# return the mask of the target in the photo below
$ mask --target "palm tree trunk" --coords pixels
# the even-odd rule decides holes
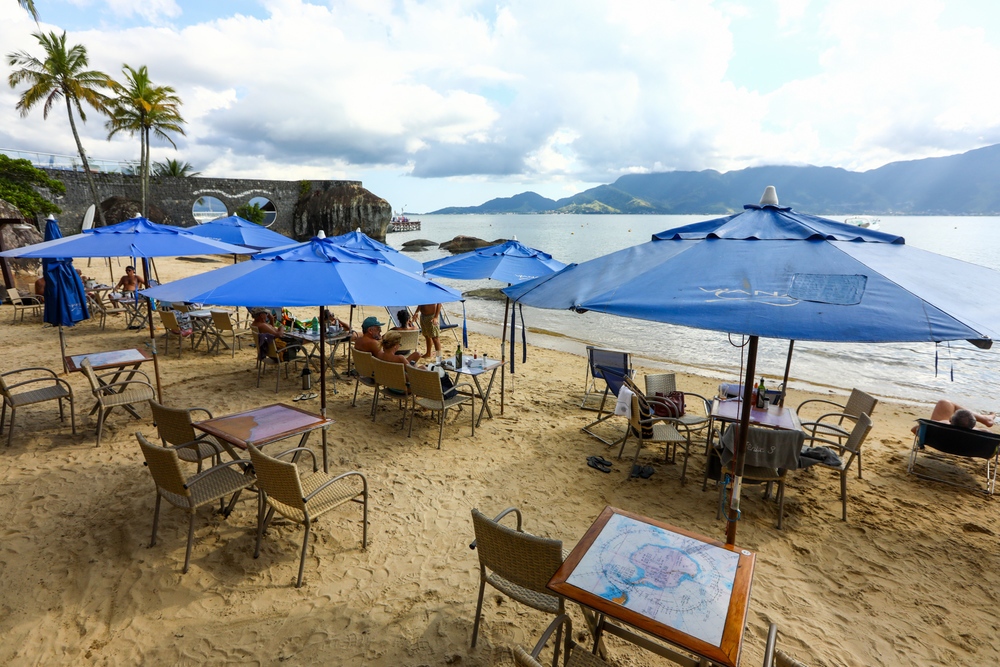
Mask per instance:
[[[143,126],[140,130],[140,142],[141,146],[140,161],[141,206],[141,213],[143,217],[148,217],[147,201],[148,193],[148,183],[147,179],[148,171],[147,129]]]
[[[70,97],[69,95],[64,94],[67,106],[69,120],[74,138],[81,158],[85,176],[87,180],[93,199],[97,215],[101,226],[105,226],[106,224],[100,201],[92,174],[90,170],[87,158],[75,124]]]

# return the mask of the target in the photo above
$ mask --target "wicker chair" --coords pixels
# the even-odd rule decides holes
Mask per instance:
[[[185,510],[189,515],[188,539],[183,573],[188,571],[194,532],[195,513],[198,508],[222,499],[229,494],[234,494],[228,504],[222,512],[227,518],[243,490],[253,485],[256,480],[247,460],[233,460],[200,472],[186,479],[181,468],[177,448],[163,447],[148,442],[142,434],[137,432],[136,437],[156,486],[157,494],[150,547],[155,546],[161,498],[165,498],[170,503]]]
[[[477,550],[480,566],[480,585],[471,645],[474,649],[477,643],[486,583],[513,599],[534,609],[558,616],[566,611],[564,599],[545,588],[548,582],[562,564],[564,557],[561,541],[539,537],[523,532],[521,528],[522,519],[521,512],[516,508],[510,507],[491,519],[484,515],[477,509],[471,509],[476,540],[469,547]],[[516,529],[510,528],[499,523],[503,518],[511,513],[515,514],[517,521]]]
[[[379,388],[374,376],[374,367],[372,354],[352,348],[352,354],[356,383],[352,407],[356,406],[356,402],[359,386],[363,385],[372,388],[377,396]],[[374,414],[375,395],[373,395],[370,407],[370,414]]]
[[[676,419],[655,415],[649,407],[650,401],[630,378],[625,378],[624,383],[633,393],[628,426],[617,457],[620,461],[630,435],[637,439],[636,451],[633,460],[633,469],[637,464],[639,454],[644,444],[665,444],[664,460],[669,462],[676,458],[676,448],[681,445],[685,448],[681,479],[683,485],[686,481],[686,471],[690,450],[690,442],[687,436],[676,429]],[[673,456],[671,456],[671,447],[673,447]],[[643,405],[647,406],[644,411]]]
[[[165,331],[162,337],[164,341],[164,354],[169,354],[169,342],[171,338],[176,338],[178,342],[178,358],[180,358],[182,351],[184,338],[188,338],[192,351],[194,348],[194,337],[190,325],[182,325],[178,317],[178,312],[173,310],[160,310],[158,312]]]
[[[257,538],[254,558],[259,557],[262,538],[275,511],[294,522],[304,524],[305,528],[296,588],[302,586],[304,563],[312,522],[323,514],[348,502],[355,502],[363,505],[362,530],[362,550],[367,548],[368,500],[368,485],[364,475],[356,471],[350,471],[335,476],[319,471],[315,454],[308,448],[294,448],[272,457],[264,454],[252,445],[248,445],[250,456],[258,478],[257,482],[260,489]],[[290,454],[296,454],[301,452],[308,453],[312,459],[313,468],[311,473],[301,475],[295,463],[279,460]],[[361,483],[360,490],[354,478],[358,478]]]
[[[400,347],[398,353],[406,355],[415,350],[416,350],[420,342],[420,330],[399,330],[397,331],[400,335]]]
[[[155,392],[148,375],[138,369],[127,372],[142,375],[146,380],[129,380],[110,383],[105,385],[101,385],[101,378],[118,375],[122,371],[113,371],[99,375],[95,373],[88,358],[84,358],[80,366],[83,373],[90,383],[92,392],[98,403],[97,407],[98,413],[97,438],[96,445],[99,447],[104,424],[108,416],[114,408],[129,406],[136,403],[142,403],[155,399]]]
[[[207,434],[198,434],[194,431],[191,414],[195,412],[203,412],[208,420],[214,416],[206,408],[170,408],[162,405],[154,400],[149,400],[149,404],[158,434],[164,446],[172,446],[176,449],[181,460],[197,463],[198,473],[202,468],[202,460],[212,458],[216,465],[221,463],[221,455],[224,450],[223,446],[212,436]]]
[[[807,432],[808,436],[831,439],[842,442],[850,436],[850,430],[857,422],[859,415],[865,414],[870,417],[878,403],[876,398],[854,387],[846,403],[842,404],[826,399],[811,399],[803,402],[796,409],[796,413],[801,421],[803,430]],[[802,419],[801,409],[808,404],[818,404],[837,407],[839,411],[825,413],[819,417],[808,421]],[[857,457],[858,469],[858,479],[862,478],[862,463],[860,453]]]
[[[39,367],[31,367],[0,373],[0,396],[2,403],[0,410],[0,434],[3,430],[8,404],[11,411],[10,424],[6,446],[10,447],[17,408],[58,399],[59,405],[60,422],[64,419],[63,399],[68,399],[69,403],[72,431],[75,436],[75,419],[74,400],[72,388],[65,380],[58,378],[56,373],[50,369]],[[23,375],[27,379],[13,378],[17,375]],[[12,385],[5,377],[15,381]],[[33,377],[28,376],[29,372]]]
[[[25,313],[30,311],[34,315],[39,315],[42,313],[43,305],[42,301],[36,296],[21,296],[17,289],[12,288],[7,290],[8,298],[14,309],[14,315],[12,323],[17,323],[17,317],[19,312],[21,316],[21,322],[23,323]]]
[[[462,383],[454,386],[456,390],[462,387],[468,388],[468,393],[461,393],[457,392],[450,398],[445,399],[441,379],[436,371],[424,370],[413,367],[406,367],[405,371],[411,394],[411,403],[410,422],[408,437],[412,436],[412,427],[417,406],[439,412],[439,428],[438,449],[440,449],[443,436],[444,421],[449,408],[460,406],[466,403],[471,403],[472,436],[475,437],[475,423],[476,419],[475,402],[475,388],[469,383]]]
[[[384,396],[390,399],[398,399],[404,411],[403,418],[400,428],[404,427],[406,423],[406,402],[409,398],[409,390],[405,367],[402,363],[387,362],[373,356],[371,360],[374,373],[374,380],[378,387],[374,398],[372,418],[375,422],[380,397]]]
[[[712,402],[703,396],[690,392],[683,392],[685,400],[685,414],[671,421],[672,425],[686,438],[688,450],[691,448],[692,436],[699,433],[707,436]],[[675,374],[671,373],[646,375],[644,379],[646,389],[645,394],[648,399],[656,401],[658,394],[664,397],[677,390]],[[706,452],[708,438],[706,436]]]
[[[230,349],[232,358],[234,358],[237,347],[242,348],[242,339],[245,337],[250,337],[254,335],[249,328],[239,328],[233,324],[230,313],[216,310],[211,311],[213,326],[212,333],[215,338],[213,345],[219,351],[220,343]]]
[[[100,297],[95,294],[88,293],[87,298],[91,313],[93,319],[95,312],[100,318],[100,325],[102,330],[104,330],[108,316],[128,312],[124,307],[116,307],[107,305]]]
[[[288,344],[279,351],[274,339],[267,335],[267,343],[262,355],[258,353],[257,372],[257,387],[260,387],[260,379],[265,367],[269,365],[275,366],[276,374],[275,393],[278,393],[281,371],[284,367],[286,380],[289,376],[289,366],[298,371],[298,364],[308,364],[303,345]],[[258,346],[264,337],[258,334]]]
[[[840,476],[842,508],[842,520],[847,521],[847,480],[848,472],[855,459],[860,457],[862,447],[873,426],[873,422],[867,414],[861,413],[858,417],[853,429],[845,442],[830,440],[818,437],[806,436],[805,445],[813,446],[817,444],[829,446],[837,450],[841,458],[841,464],[837,466],[830,466],[822,463],[814,467],[836,470]]]

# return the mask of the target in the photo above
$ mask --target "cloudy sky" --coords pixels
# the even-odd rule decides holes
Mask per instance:
[[[87,46],[92,67],[119,77],[122,64],[148,67],[153,82],[173,86],[181,97],[188,130],[177,146],[154,145],[153,160],[175,158],[190,162],[206,176],[359,180],[398,209],[423,212],[450,205],[472,205],[529,190],[556,199],[629,173],[672,170],[735,169],[764,164],[811,164],[865,170],[896,160],[954,154],[1000,141],[1000,3],[993,0],[457,0],[311,0],[36,0],[43,31],[67,30],[69,42]],[[70,154],[76,151],[62,106],[44,122],[39,108],[22,119],[14,109],[20,91],[0,85],[0,148]],[[0,0],[0,49],[42,55],[31,33],[40,29],[14,0]],[[107,142],[102,118],[94,113],[82,129],[89,156],[112,160],[138,158],[138,141],[123,137]],[[4,82],[11,70],[3,58]]]

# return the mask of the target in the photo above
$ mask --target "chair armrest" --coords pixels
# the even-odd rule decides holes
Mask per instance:
[[[72,389],[68,382],[62,379],[56,378],[43,377],[41,378],[36,378],[19,382],[14,384],[7,385],[7,389],[9,390],[26,385],[39,382],[53,383],[65,386],[71,396],[72,394]]]
[[[129,380],[109,384],[93,389],[95,395],[98,393],[109,394],[109,391],[117,387],[123,387],[132,384],[136,384],[145,385],[155,392],[155,388],[148,382],[140,380]]]
[[[711,414],[711,409],[712,401],[705,397],[699,394],[692,392],[687,392],[683,392],[685,399],[689,396],[695,397],[701,400],[705,408],[705,414],[706,416]]]
[[[313,464],[313,470],[314,472],[318,470],[316,455],[309,447],[296,447],[284,451],[278,454],[273,456],[273,458],[279,459],[289,454],[306,451],[311,456]]]
[[[804,406],[811,403],[822,403],[834,406],[840,408],[841,411],[846,409],[846,404],[841,404],[831,400],[825,399],[809,399],[799,404],[799,406],[795,409],[797,414],[802,408]]]
[[[137,374],[144,376],[147,382],[152,383],[150,376],[145,372],[139,369],[123,369],[97,374],[96,377],[101,378],[124,374],[124,373]]]
[[[832,413],[827,413],[812,421],[800,423],[804,429],[807,427],[816,427],[821,425],[826,428],[832,429],[842,433],[846,438],[851,432],[841,426],[845,418],[853,423],[857,422],[857,416],[844,413],[834,412]],[[823,421],[828,418],[835,418],[839,420],[837,423],[827,423]],[[812,428],[814,434],[816,428]]]
[[[196,412],[202,412],[206,413],[208,419],[213,419],[213,414],[208,409],[199,407],[194,407],[188,409],[189,414]]]
[[[6,377],[7,376],[21,373],[31,371],[39,371],[48,373],[54,378],[58,377],[56,373],[50,369],[43,367],[25,367],[27,368],[18,369],[11,371],[0,373],[0,376]]]
[[[367,491],[367,481],[363,474],[357,471],[348,471],[350,472],[343,473],[323,483],[311,493],[304,497],[303,501],[307,503],[319,493],[328,487],[345,478],[356,475],[360,477],[362,481],[364,491]]]
[[[184,489],[189,489],[194,485],[202,481],[207,476],[219,470],[235,465],[242,468],[245,473],[250,466],[250,460],[242,459],[225,462],[211,467],[195,475],[187,480],[184,484]]]
[[[504,510],[494,517],[493,522],[498,523],[506,516],[511,513],[516,513],[517,523],[516,530],[519,532],[523,532],[522,527],[522,516],[521,511],[517,508],[512,506]],[[475,539],[468,547],[473,550],[476,549],[477,541]]]

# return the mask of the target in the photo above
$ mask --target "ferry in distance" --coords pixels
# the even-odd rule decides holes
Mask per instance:
[[[852,216],[848,217],[843,221],[846,224],[852,225],[867,229],[878,230],[880,219],[870,216],[859,215],[857,216]]]

